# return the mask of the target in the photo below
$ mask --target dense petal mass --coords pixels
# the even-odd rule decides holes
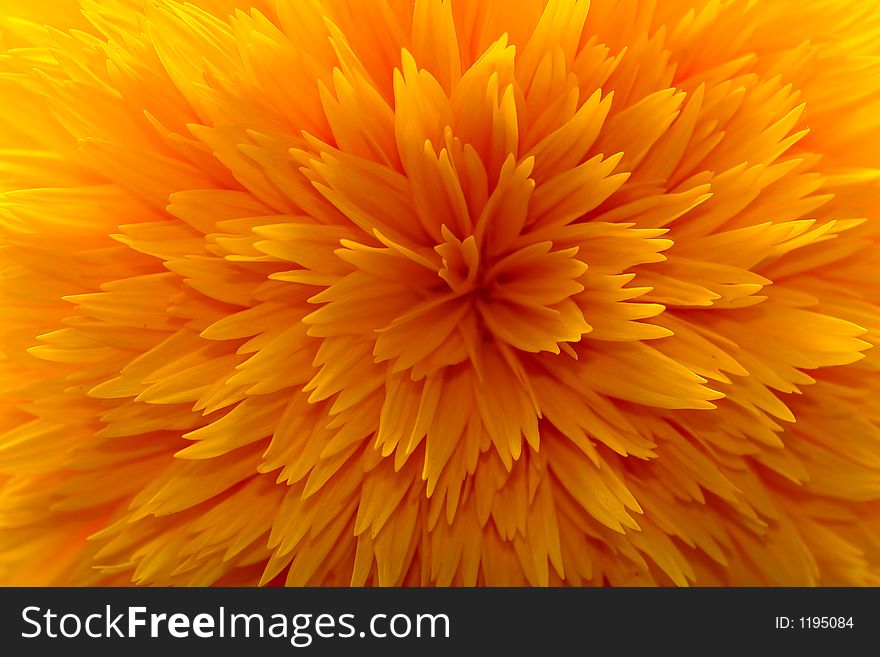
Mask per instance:
[[[4,584],[292,585],[879,585],[880,577],[880,7],[872,0],[415,0],[195,0],[46,0],[28,5],[0,0],[0,580]]]

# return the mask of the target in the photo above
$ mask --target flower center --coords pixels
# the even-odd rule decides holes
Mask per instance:
[[[493,262],[484,257],[474,234],[460,240],[445,225],[441,230],[445,241],[434,248],[443,263],[438,273],[451,291],[450,300],[466,297],[472,302],[482,326],[496,338],[522,351],[533,352],[548,351],[559,354],[559,343],[579,341],[582,335],[591,330],[573,297],[583,291],[583,286],[576,281],[587,269],[586,264],[576,258],[578,248],[554,250],[550,241],[516,244],[506,253],[495,257]]]
[[[475,237],[471,235],[461,241],[444,225],[442,231],[445,242],[435,247],[435,251],[441,256],[442,266],[438,273],[452,291],[458,295],[467,294],[477,289],[482,289],[481,257]]]

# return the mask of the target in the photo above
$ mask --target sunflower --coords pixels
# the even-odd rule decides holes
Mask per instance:
[[[29,7],[2,0],[0,89],[0,582],[35,585],[880,585],[880,349],[880,47],[880,6],[873,0],[197,0],[44,0]]]

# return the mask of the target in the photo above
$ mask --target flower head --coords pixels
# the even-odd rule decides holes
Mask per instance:
[[[253,0],[85,0],[37,5],[23,18],[11,2],[0,25],[2,112],[0,130],[0,574],[7,583],[385,585],[878,584],[880,577],[880,359],[874,346],[880,339],[880,7],[872,0],[484,0]]]

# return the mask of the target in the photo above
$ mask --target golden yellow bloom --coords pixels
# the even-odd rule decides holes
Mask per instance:
[[[5,584],[574,585],[880,584],[880,5],[874,0],[200,0],[83,0],[76,2],[0,0],[0,383],[0,581]]]

